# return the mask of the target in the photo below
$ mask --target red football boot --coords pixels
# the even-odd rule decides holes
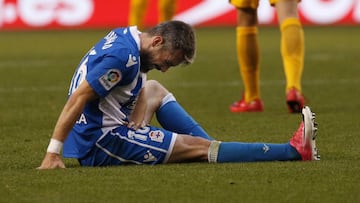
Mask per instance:
[[[302,109],[302,112],[303,120],[301,123],[298,130],[296,131],[290,141],[290,145],[294,147],[298,152],[300,154],[303,161],[314,160],[320,160],[320,155],[319,155],[317,150],[315,141],[316,135],[317,130],[315,120],[315,114],[311,112],[310,108],[306,106]]]
[[[286,95],[286,101],[288,108],[289,112],[292,113],[300,113],[302,109],[304,106],[305,101],[304,97],[301,93],[301,92],[294,88],[292,88]]]
[[[229,106],[230,111],[234,113],[249,112],[262,112],[264,108],[263,102],[259,99],[256,99],[250,102],[245,102],[245,99],[242,99],[238,101]]]

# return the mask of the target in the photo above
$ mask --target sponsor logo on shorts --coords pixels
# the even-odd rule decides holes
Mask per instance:
[[[149,134],[149,136],[152,141],[159,142],[163,142],[164,137],[164,133],[161,131],[157,130],[155,131],[151,131]]]
[[[115,69],[111,69],[105,74],[99,78],[99,81],[103,87],[107,90],[109,90],[113,87],[120,81],[121,77],[121,72],[119,70]]]

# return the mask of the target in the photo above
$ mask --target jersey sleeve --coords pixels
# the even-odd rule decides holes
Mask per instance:
[[[139,69],[136,63],[131,66],[127,68],[128,59],[131,55],[127,50],[121,50],[116,53],[111,53],[113,54],[106,55],[97,61],[93,68],[86,74],[86,79],[90,85],[94,90],[100,97],[104,97],[115,87],[119,85],[124,85],[129,83],[134,80],[137,74]]]

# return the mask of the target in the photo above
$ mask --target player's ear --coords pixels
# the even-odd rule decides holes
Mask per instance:
[[[164,41],[163,37],[159,36],[154,36],[152,42],[152,46],[154,47],[162,45]]]

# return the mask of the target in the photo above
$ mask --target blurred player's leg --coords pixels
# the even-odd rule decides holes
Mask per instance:
[[[129,22],[128,22],[130,26],[133,25],[137,25],[140,31],[141,30],[145,27],[144,26],[143,21],[145,14],[147,6],[148,1],[146,0],[131,0],[130,3],[129,18]]]
[[[289,111],[293,113],[300,112],[304,105],[304,98],[301,93],[301,81],[304,63],[304,34],[303,29],[298,17],[297,10],[297,0],[292,0],[288,1],[278,1],[275,5],[278,13],[281,35],[281,51],[286,79],[286,86],[287,102]]]
[[[256,9],[245,8],[247,9],[238,8],[238,25],[236,29],[236,41],[237,55],[239,67],[245,90],[244,91],[244,98],[230,106],[230,111],[235,112],[242,112],[263,111],[263,105],[260,99],[259,74],[259,65],[260,59],[258,39],[257,18],[257,14]]]
[[[257,27],[237,27],[236,31],[237,33],[236,37],[237,41],[236,45],[237,49],[237,56],[238,56],[240,72],[244,83],[245,89],[245,93],[244,98],[246,102],[250,102],[260,97],[259,80],[259,51],[257,35]]]
[[[176,0],[159,0],[159,22],[161,22],[168,21],[172,19],[174,15],[176,6]]]
[[[285,21],[281,23],[281,51],[283,59],[284,69],[287,83],[286,88],[287,93],[291,88],[295,88],[301,92],[301,78],[303,70],[304,50],[304,37],[303,30],[300,23],[298,19],[290,18],[285,20]]]

